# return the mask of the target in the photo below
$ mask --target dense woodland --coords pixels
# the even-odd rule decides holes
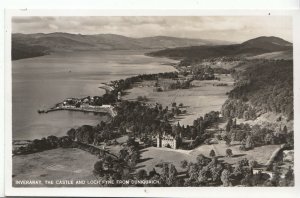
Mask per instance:
[[[231,117],[235,117],[249,119],[255,119],[258,114],[269,112],[282,113],[289,119],[293,119],[293,63],[292,61],[282,60],[273,61],[269,60],[255,61],[251,66],[247,67],[245,71],[235,72],[232,75],[236,81],[234,89],[229,92],[229,98],[222,107],[222,115],[227,118]]]

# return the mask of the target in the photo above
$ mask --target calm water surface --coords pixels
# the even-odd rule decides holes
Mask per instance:
[[[106,117],[87,113],[61,111],[59,112],[53,112],[46,114],[38,114],[36,110],[50,107],[68,97],[79,97],[99,95],[103,94],[104,90],[98,88],[101,84],[112,80],[116,80],[139,74],[164,72],[176,70],[173,67],[164,65],[175,61],[169,59],[144,56],[145,51],[103,51],[99,52],[81,52],[63,53],[27,59],[18,60],[12,62],[12,81],[13,107],[12,111],[13,117],[12,119],[13,123],[13,139],[31,139],[44,137],[50,135],[62,136],[66,134],[66,131],[72,127],[77,127],[84,124],[95,125]]]

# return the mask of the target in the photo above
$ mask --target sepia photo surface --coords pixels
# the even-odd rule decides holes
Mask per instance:
[[[11,184],[14,188],[53,187],[238,187],[294,187],[294,146],[293,61],[293,25],[291,16],[267,16],[12,16],[11,22],[12,126],[12,167]]]

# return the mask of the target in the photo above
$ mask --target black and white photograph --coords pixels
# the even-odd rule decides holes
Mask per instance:
[[[11,56],[11,126],[11,158],[12,164],[11,187],[18,188],[91,187],[95,188],[112,187],[287,187],[295,187],[294,160],[293,17],[288,15],[208,16],[42,16],[11,16],[11,48],[9,52]]]

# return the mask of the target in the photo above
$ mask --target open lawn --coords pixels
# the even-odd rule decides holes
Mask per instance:
[[[148,147],[148,148],[143,149],[139,152],[141,152],[141,158],[140,163],[138,163],[136,167],[137,168],[136,172],[137,171],[141,169],[144,169],[149,172],[150,171],[154,168],[155,168],[157,172],[160,172],[160,168],[154,166],[160,163],[166,162],[170,162],[176,166],[177,171],[183,171],[183,170],[180,165],[181,160],[193,161],[195,159],[192,159],[188,152],[180,152],[180,150],[175,150],[167,148]]]
[[[219,144],[206,145],[202,145],[192,150],[183,150],[179,149],[175,150],[167,148],[163,148],[149,147],[141,150],[141,162],[137,164],[137,170],[142,169],[149,171],[151,171],[154,166],[159,173],[160,168],[155,167],[155,165],[164,162],[169,162],[173,163],[176,167],[177,171],[181,172],[183,170],[180,165],[180,161],[186,160],[189,162],[196,162],[196,159],[199,154],[204,154],[202,155],[209,157],[210,150],[214,149],[219,160],[230,164],[234,164],[246,157],[249,160],[255,160],[261,165],[265,165],[276,149],[280,147],[280,145],[268,145],[254,148],[253,150],[245,151],[240,151],[239,148],[240,145],[236,145],[228,147],[222,140]],[[233,153],[233,157],[226,157],[226,151],[227,147],[231,149]]]
[[[23,186],[21,185],[15,185],[15,180],[41,180],[44,184],[43,180],[77,180],[81,179],[88,180],[94,180],[93,171],[94,165],[97,160],[97,157],[79,149],[67,148],[59,148],[57,149],[49,150],[32,154],[24,155],[13,156],[13,186]],[[37,185],[39,187],[46,185]],[[30,185],[30,187],[34,187],[34,185]],[[52,185],[55,186],[61,186],[59,185]]]
[[[192,83],[194,87],[187,89],[181,89],[159,92],[154,91],[154,87],[152,87],[152,83],[145,81],[145,84],[142,83],[137,85],[133,88],[127,91],[129,93],[121,98],[127,100],[136,100],[138,96],[145,96],[149,99],[148,103],[158,103],[167,106],[171,107],[171,103],[176,102],[178,106],[178,104],[183,103],[184,107],[183,109],[187,109],[187,114],[182,116],[177,117],[181,125],[192,125],[194,120],[208,112],[213,111],[220,111],[223,104],[227,98],[226,93],[232,89],[233,83],[233,79],[228,75],[220,75],[221,81],[215,80],[193,81]],[[225,83],[229,86],[213,86],[220,83]]]

